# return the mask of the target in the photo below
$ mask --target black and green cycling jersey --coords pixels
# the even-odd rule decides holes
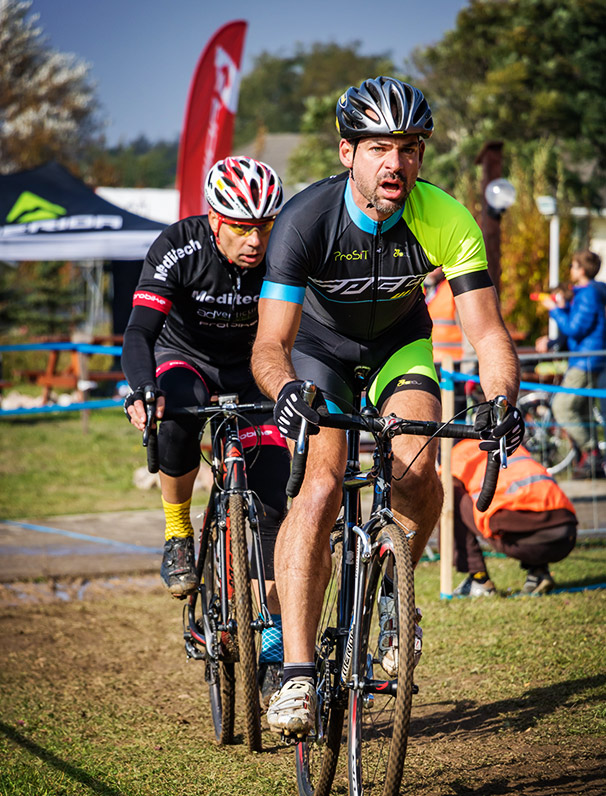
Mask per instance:
[[[376,222],[360,210],[354,202],[347,172],[314,184],[291,199],[279,215],[272,232],[267,254],[267,269],[261,297],[303,304],[303,316],[347,338],[359,341],[371,341],[406,325],[407,318],[415,316],[423,299],[422,284],[428,273],[441,265],[455,295],[492,285],[487,269],[486,253],[481,231],[468,210],[443,190],[421,179],[417,181],[403,208],[382,222]]]

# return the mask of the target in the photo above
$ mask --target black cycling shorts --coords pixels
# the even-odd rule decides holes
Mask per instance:
[[[380,410],[387,399],[396,392],[409,389],[416,389],[428,392],[440,400],[439,382],[435,370],[431,340],[432,323],[425,304],[421,302],[407,319],[406,326],[369,341],[355,341],[327,328],[304,314],[292,353],[292,359],[297,378],[313,380],[320,389],[331,412],[349,412],[352,408],[356,368],[363,367],[367,372],[366,382],[368,399]]]

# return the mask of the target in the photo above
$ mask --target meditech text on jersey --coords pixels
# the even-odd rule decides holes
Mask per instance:
[[[244,295],[229,293],[220,294],[216,296],[209,294],[206,290],[196,291],[191,292],[195,301],[213,304],[216,303],[230,305],[232,304],[236,306],[258,303],[259,299],[259,294],[255,295]]]
[[[164,256],[161,263],[156,266],[156,272],[154,278],[162,281],[166,281],[167,276],[169,269],[181,259],[191,255],[196,251],[200,251],[203,247],[198,240],[190,239],[185,246],[175,249],[169,250]]]

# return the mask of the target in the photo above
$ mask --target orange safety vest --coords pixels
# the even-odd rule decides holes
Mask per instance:
[[[439,283],[433,296],[427,303],[429,313],[433,323],[432,339],[434,351],[434,359],[439,362],[446,353],[456,360],[462,358],[462,335],[461,330],[456,320],[456,309],[453,295],[446,279]]]
[[[451,461],[452,475],[461,481],[474,502],[474,519],[477,527],[484,537],[489,538],[495,535],[490,528],[490,519],[498,511],[504,509],[511,511],[546,511],[566,508],[574,514],[575,510],[569,499],[543,465],[536,461],[522,445],[507,460],[508,468],[500,470],[496,491],[490,507],[484,512],[479,512],[476,507],[476,500],[480,493],[485,470],[487,453],[479,449],[479,443],[474,440],[464,440],[453,446]]]

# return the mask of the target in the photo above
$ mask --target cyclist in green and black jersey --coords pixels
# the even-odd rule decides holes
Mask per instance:
[[[380,77],[349,89],[337,103],[337,127],[341,137],[338,153],[347,173],[314,184],[289,201],[275,223],[267,254],[268,265],[259,306],[259,326],[252,359],[253,372],[262,391],[277,401],[274,416],[282,434],[296,439],[303,416],[312,423],[306,479],[279,533],[276,549],[276,579],[283,612],[285,663],[283,686],[270,705],[267,719],[275,731],[302,734],[314,723],[314,641],[324,591],[330,572],[329,534],[339,510],[346,455],[343,431],[317,427],[319,403],[334,411],[348,411],[356,365],[366,365],[370,374],[368,396],[381,412],[414,419],[440,420],[440,392],[432,358],[431,325],[421,287],[426,274],[441,266],[452,288],[463,329],[478,354],[482,387],[488,399],[504,394],[510,403],[506,419],[490,433],[493,450],[503,435],[511,452],[522,440],[523,422],[515,404],[519,381],[518,358],[500,315],[497,296],[489,276],[481,233],[469,212],[445,192],[418,178],[427,140],[433,132],[432,114],[421,91],[393,78]],[[413,462],[404,483],[397,480],[426,441],[401,435],[394,440],[393,508],[402,525],[417,533],[412,544],[413,561],[418,562],[441,511],[442,491],[435,469],[437,443],[430,443]],[[397,651],[394,647],[393,601],[386,600],[381,618],[383,667],[391,677],[397,670]],[[319,388],[314,408],[305,406],[298,393],[304,379],[312,379]]]

